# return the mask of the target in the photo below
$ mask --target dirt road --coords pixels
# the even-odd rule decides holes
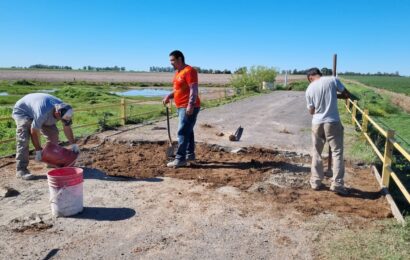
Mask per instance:
[[[198,144],[197,149],[198,160],[186,168],[170,169],[165,167],[166,131],[162,129],[164,122],[137,128],[130,126],[126,132],[113,131],[106,132],[81,143],[82,154],[76,166],[84,168],[84,211],[80,214],[66,218],[55,218],[51,216],[45,164],[30,162],[30,169],[38,180],[28,182],[15,179],[14,158],[0,159],[0,187],[8,186],[15,189],[8,198],[0,196],[0,250],[2,259],[244,259],[304,259],[327,258],[321,254],[321,248],[328,238],[340,231],[350,229],[362,232],[376,220],[391,216],[388,206],[368,169],[360,169],[346,166],[346,183],[352,187],[350,196],[342,197],[328,191],[329,179],[324,180],[327,188],[318,192],[310,190],[308,184],[310,156],[268,148],[297,148],[302,152],[306,152],[309,145],[309,132],[304,130],[310,123],[304,108],[303,94],[294,92],[277,92],[268,95],[250,98],[237,103],[201,111],[197,128],[198,140],[208,144]],[[227,141],[227,136],[217,137],[214,132],[229,132],[236,128],[239,122],[246,128],[241,142],[233,143]],[[236,147],[253,146],[235,153]],[[286,128],[289,133],[280,133],[281,128]],[[173,126],[175,136],[176,122],[174,117]]]
[[[306,154],[310,153],[310,134],[311,116],[309,115],[305,106],[304,93],[296,91],[276,91],[269,94],[253,97],[223,106],[218,107],[201,111],[198,117],[195,133],[197,142],[212,143],[224,146],[240,147],[254,146],[285,150]],[[163,121],[158,123],[134,129],[134,126],[128,127],[133,130],[122,133],[119,131],[107,131],[100,136],[104,137],[113,135],[111,140],[130,140],[167,141],[166,122]],[[244,129],[243,136],[239,142],[233,142],[229,141],[228,136],[233,133],[241,125]],[[178,121],[176,117],[171,120],[172,137],[176,138],[176,134]],[[221,132],[224,136],[218,136]]]

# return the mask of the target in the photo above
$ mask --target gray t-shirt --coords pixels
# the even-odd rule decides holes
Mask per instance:
[[[327,76],[311,82],[306,91],[307,109],[315,108],[315,113],[312,119],[312,124],[316,124],[338,122],[340,121],[337,104],[337,91],[342,92],[345,88],[343,84],[335,77],[327,77]]]
[[[40,129],[44,125],[48,126],[56,124],[57,120],[53,114],[53,109],[56,104],[62,103],[61,100],[51,95],[42,93],[33,93],[25,96],[19,100],[18,100],[13,109],[12,117],[16,120],[32,120],[32,128]]]

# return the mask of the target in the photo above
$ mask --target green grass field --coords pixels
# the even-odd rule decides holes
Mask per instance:
[[[393,92],[400,93],[410,96],[410,77],[388,76],[341,76],[342,79],[354,80],[369,86],[388,90]]]
[[[408,150],[410,150],[410,127],[408,127],[410,124],[410,115],[399,108],[390,102],[389,98],[383,95],[377,93],[371,89],[365,88],[356,84],[347,83],[345,85],[348,90],[352,93],[359,98],[358,103],[359,107],[363,109],[368,109],[371,116],[379,123],[382,128],[386,129],[391,129],[395,130],[396,135],[396,139]]]
[[[27,94],[35,92],[43,92],[52,91],[51,94],[59,98],[74,107],[75,113],[74,117],[73,130],[76,137],[86,136],[100,130],[106,130],[120,125],[120,105],[121,97],[110,92],[117,91],[126,90],[130,87],[145,85],[142,83],[135,83],[129,86],[120,83],[110,84],[111,83],[103,84],[78,82],[74,83],[70,82],[66,83],[62,82],[55,83],[23,81],[12,82],[4,81],[0,82],[0,93],[5,92],[10,95],[4,96],[0,96],[0,117],[10,117],[12,112],[12,108],[16,101]],[[127,97],[127,123],[134,124],[156,119],[165,116],[165,110],[160,102],[163,97]],[[6,121],[0,121],[0,141],[13,138],[15,137],[15,125],[14,120],[8,120]],[[202,102],[202,107],[206,108],[216,106],[249,96],[254,95],[259,93],[249,92],[244,95],[238,95],[224,99],[208,100]],[[11,142],[4,144],[0,144],[0,156],[11,154],[15,152],[15,142]],[[158,104],[136,104],[131,102],[141,102],[143,101],[158,101]],[[113,107],[97,109],[92,108],[107,105],[113,105]],[[169,84],[155,83],[150,86],[169,86]],[[60,140],[66,141],[65,137],[60,131]],[[78,128],[76,127],[88,124],[95,124],[90,126]],[[81,109],[87,109],[87,111],[78,111]],[[59,128],[62,128],[61,124],[57,124]],[[214,83],[212,87],[217,87]]]
[[[112,91],[118,91],[127,89],[123,86],[99,85],[80,85],[60,83],[23,82],[0,82],[0,92],[7,92],[9,96],[2,96],[0,100],[0,117],[11,117],[12,107],[18,99],[29,93],[53,91],[51,94],[72,105],[76,110],[83,109],[89,109],[86,111],[79,111],[75,113],[73,126],[75,136],[79,137],[112,127],[118,126],[120,122],[119,118],[120,114],[120,105],[121,97],[110,93]],[[131,104],[127,106],[127,113],[130,123],[139,122],[164,115],[164,110],[162,105],[144,104]],[[7,121],[0,121],[0,140],[10,139],[15,137],[15,124],[12,119]],[[0,145],[0,155],[5,155],[13,153],[15,144],[12,142]],[[136,101],[160,101],[161,97],[148,98],[144,97],[127,97],[127,100]],[[114,107],[101,109],[91,109],[95,106],[112,105]],[[96,124],[82,128],[76,128],[77,125]],[[66,141],[65,136],[60,132],[61,141]],[[61,123],[57,127],[62,128]]]

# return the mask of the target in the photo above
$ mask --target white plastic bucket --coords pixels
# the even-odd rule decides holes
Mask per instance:
[[[83,171],[81,168],[69,167],[64,168],[56,169],[49,171],[47,175],[49,187],[50,195],[51,211],[54,216],[69,216],[77,214],[83,210]]]

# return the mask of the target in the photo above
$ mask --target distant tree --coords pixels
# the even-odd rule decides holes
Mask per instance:
[[[322,74],[326,76],[331,75],[332,75],[332,70],[325,67],[324,66],[321,70]]]
[[[240,67],[234,71],[234,74],[245,74],[247,72],[247,68],[245,67]]]

